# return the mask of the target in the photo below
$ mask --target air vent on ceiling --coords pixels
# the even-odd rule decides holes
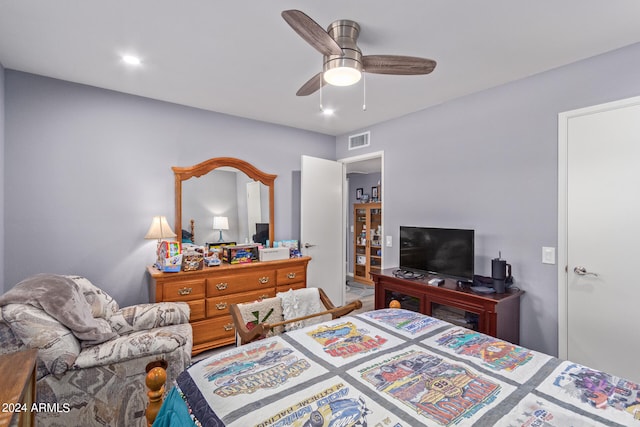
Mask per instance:
[[[370,132],[368,131],[366,132],[349,136],[349,144],[348,149],[351,150],[366,147],[370,145]]]

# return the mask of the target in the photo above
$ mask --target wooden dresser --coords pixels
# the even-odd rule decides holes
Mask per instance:
[[[292,259],[256,262],[245,264],[223,264],[216,267],[206,267],[202,270],[176,273],[163,273],[151,266],[147,268],[151,278],[150,289],[150,299],[155,302],[180,301],[188,303],[191,309],[190,323],[193,329],[193,355],[209,349],[235,343],[235,331],[229,310],[229,305],[235,303],[249,302],[266,297],[274,297],[276,293],[306,287],[306,272],[310,256]]]

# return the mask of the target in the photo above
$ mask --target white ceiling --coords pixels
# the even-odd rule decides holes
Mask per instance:
[[[210,0],[0,0],[0,63],[9,68],[229,114],[335,135],[343,134],[463,96],[640,41],[640,1],[634,0],[405,0],[396,3],[388,0],[244,0],[232,1]],[[397,54],[428,57],[439,62],[433,74],[422,76],[366,75],[366,111],[362,110],[363,90],[362,83],[348,88],[327,87],[323,92],[323,105],[337,110],[333,118],[320,115],[318,93],[307,97],[295,97],[298,88],[321,69],[321,55],[303,41],[280,17],[281,10],[300,8],[324,27],[337,19],[353,19],[361,25],[359,45],[364,54]],[[144,63],[137,70],[126,67],[118,56],[126,52],[139,55]]]

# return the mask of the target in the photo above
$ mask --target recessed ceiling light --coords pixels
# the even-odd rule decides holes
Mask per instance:
[[[131,55],[123,55],[122,58],[123,61],[127,64],[136,66],[141,65],[141,61],[139,57]]]

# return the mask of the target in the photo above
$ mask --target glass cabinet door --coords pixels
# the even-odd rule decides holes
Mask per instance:
[[[370,210],[370,225],[369,234],[370,238],[369,240],[370,244],[369,249],[369,271],[374,270],[380,270],[382,266],[382,233],[381,229],[382,225],[382,210],[379,208],[375,208]]]
[[[394,300],[399,302],[402,309],[410,310],[416,312],[421,312],[422,303],[421,298],[405,294],[401,292],[384,289],[384,307],[388,308],[391,301]]]
[[[367,209],[357,207],[355,210],[354,221],[355,254],[354,273],[355,278],[367,279],[367,265],[368,261],[367,256]]]
[[[354,280],[363,284],[374,285],[370,275],[370,271],[379,271],[382,267],[382,209],[380,203],[354,204]]]
[[[479,329],[479,318],[478,314],[447,305],[431,302],[431,317],[437,318],[446,321],[455,325],[478,331]]]

